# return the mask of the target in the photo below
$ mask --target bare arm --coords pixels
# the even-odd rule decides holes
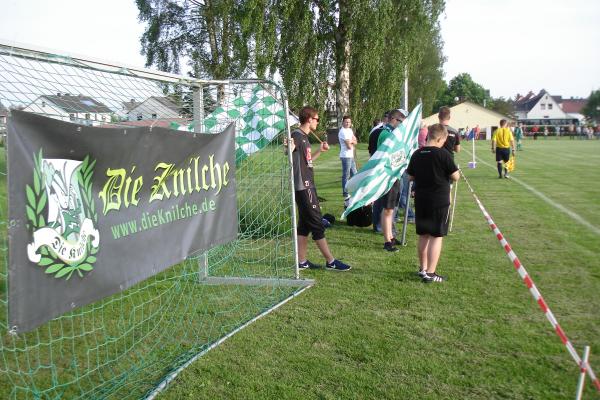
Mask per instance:
[[[450,175],[450,179],[455,182],[459,180],[460,176],[459,170],[456,171]]]
[[[312,155],[312,159],[314,160],[319,157],[321,153],[329,150],[329,146],[328,143],[322,141],[317,151],[315,151]]]
[[[354,148],[355,140],[351,139],[345,139],[344,141],[346,145],[349,150],[353,150]]]

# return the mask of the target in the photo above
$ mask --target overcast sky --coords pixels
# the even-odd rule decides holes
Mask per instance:
[[[444,68],[446,81],[462,72],[469,72],[474,80],[490,90],[493,97],[512,97],[517,93],[536,92],[543,88],[555,95],[587,97],[591,90],[600,89],[600,0],[447,0],[446,13],[442,20],[442,32],[447,60]],[[62,0],[58,1],[38,0],[1,0],[0,13],[0,39],[19,42],[136,66],[143,66],[145,60],[140,54],[139,39],[144,28],[137,20],[138,12],[133,0]]]
[[[446,16],[442,20],[442,36],[445,43],[444,50],[447,60],[444,68],[447,81],[462,72],[468,72],[475,81],[491,91],[493,97],[513,97],[517,93],[525,94],[530,90],[537,92],[543,88],[554,95],[587,97],[591,90],[600,89],[600,0],[446,0]]]

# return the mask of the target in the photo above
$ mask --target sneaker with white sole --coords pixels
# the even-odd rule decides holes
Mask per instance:
[[[313,263],[308,260],[305,261],[298,264],[298,266],[299,269],[317,269],[321,268],[321,266]]]
[[[422,279],[423,282],[426,283],[440,283],[446,281],[447,279],[446,277],[438,275],[435,273],[431,274],[427,273]]]
[[[349,271],[352,267],[336,259],[335,259],[330,263],[326,263],[326,268],[332,270],[344,272],[342,271]]]
[[[420,269],[417,273],[418,276],[422,278],[424,278],[428,275],[427,274],[425,269]]]

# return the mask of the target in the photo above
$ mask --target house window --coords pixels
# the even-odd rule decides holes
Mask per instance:
[[[548,106],[548,110],[552,110],[553,106],[554,105],[549,103]]]
[[[75,119],[75,114],[69,114],[69,119],[72,121],[76,120]]]
[[[155,113],[152,114],[152,119],[157,119],[157,114]]]
[[[102,115],[101,119],[103,120],[101,121],[106,121],[106,116],[104,115]]]
[[[85,119],[88,120],[90,119],[90,114],[88,113],[85,114]]]
[[[545,110],[546,109],[545,106],[547,105],[543,104],[540,104],[541,110]]]
[[[143,117],[141,113],[140,113],[138,114],[137,115],[137,120],[140,121],[144,118]]]

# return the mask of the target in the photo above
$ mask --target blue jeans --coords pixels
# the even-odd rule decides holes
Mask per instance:
[[[410,195],[409,190],[409,180],[408,175],[406,172],[402,175],[401,182],[401,190],[399,202],[399,208],[406,209],[408,202],[408,196]],[[410,206],[407,211],[409,219],[414,219],[415,216],[412,208]]]
[[[357,173],[356,165],[353,158],[340,158],[342,165],[342,188],[344,200],[348,197],[348,193],[345,187],[348,180]]]

